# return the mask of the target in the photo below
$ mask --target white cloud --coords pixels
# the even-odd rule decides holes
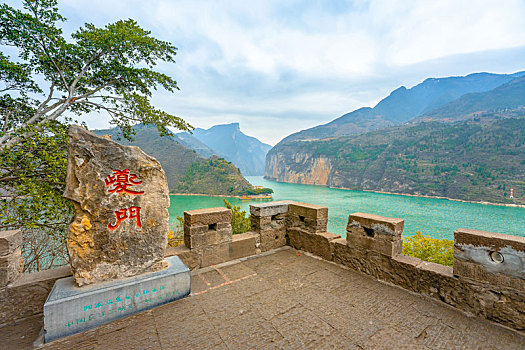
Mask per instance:
[[[184,117],[197,126],[208,127],[215,123],[240,121],[242,129],[268,143],[274,143],[294,131],[326,122],[360,106],[372,106],[400,84],[410,86],[430,76],[467,74],[477,70],[508,72],[525,68],[520,61],[525,63],[524,50],[512,51],[514,55],[505,55],[505,49],[525,46],[525,2],[521,0],[442,0],[438,1],[364,0],[342,2],[338,1],[255,1],[89,0],[64,0],[59,5],[71,22],[68,28],[73,28],[87,21],[100,25],[123,18],[134,18],[157,37],[174,42],[179,49],[176,65],[161,65],[160,69],[174,76],[183,91],[169,96],[159,92],[154,100],[166,110]]]

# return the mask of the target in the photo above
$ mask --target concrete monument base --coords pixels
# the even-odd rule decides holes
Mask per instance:
[[[44,306],[44,323],[45,341],[47,342],[92,328],[187,296],[190,292],[190,271],[177,256],[165,258],[170,267],[161,271],[152,272],[133,277],[80,287],[75,284],[73,276],[57,280]]]

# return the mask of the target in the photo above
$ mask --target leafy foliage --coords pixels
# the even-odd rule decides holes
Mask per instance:
[[[403,249],[402,254],[415,257],[425,261],[432,262],[448,266],[453,266],[453,252],[454,244],[453,240],[431,238],[429,235],[424,235],[418,230],[414,236],[405,238],[403,244]]]
[[[0,3],[0,45],[17,54],[14,59],[0,52],[0,229],[23,229],[27,238],[48,242],[50,236],[59,250],[72,214],[71,204],[62,198],[65,184],[68,139],[67,128],[72,121],[70,115],[80,115],[91,112],[107,112],[111,123],[119,126],[125,138],[131,139],[134,133],[133,125],[138,122],[155,125],[161,134],[168,133],[167,125],[187,131],[191,126],[178,117],[156,108],[149,102],[153,91],[160,87],[172,92],[178,89],[177,83],[170,77],[153,69],[158,62],[173,62],[176,49],[172,44],[154,38],[131,19],[118,21],[101,28],[86,24],[66,39],[58,25],[66,19],[59,13],[56,0],[25,0],[22,11]],[[48,262],[56,261],[52,255],[48,260],[25,256],[26,261],[39,261],[35,268],[40,270]],[[39,250],[30,248],[23,251],[33,254]],[[63,251],[56,251],[55,256],[62,256]],[[32,242],[33,247],[40,245]]]
[[[231,223],[233,234],[239,234],[250,231],[251,227],[250,217],[246,215],[246,211],[241,210],[240,206],[232,206],[230,202],[225,199],[223,199],[226,208],[230,209],[232,212],[232,219]]]

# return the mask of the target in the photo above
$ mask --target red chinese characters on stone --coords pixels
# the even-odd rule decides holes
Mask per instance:
[[[144,193],[144,191],[136,191],[129,189],[129,187],[141,184],[143,181],[137,181],[137,175],[133,174],[130,174],[130,169],[126,169],[122,170],[113,170],[113,174],[108,176],[105,180],[106,187],[111,186],[108,192],[111,193],[126,193],[134,195],[139,195]]]
[[[136,219],[136,226],[140,228],[142,228],[140,217],[140,212],[141,208],[139,207],[131,207],[128,209],[121,209],[117,211],[115,211],[116,218],[116,222],[114,224],[110,223],[109,223],[107,227],[108,227],[109,231],[112,231],[119,227],[119,226],[123,220],[128,219]]]

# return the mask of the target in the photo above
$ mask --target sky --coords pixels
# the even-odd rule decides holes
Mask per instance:
[[[409,88],[430,77],[458,76],[476,72],[511,73],[525,69],[525,0],[368,0],[343,1],[245,0],[230,1],[126,0],[59,0],[60,11],[68,20],[64,26],[65,32],[72,32],[86,22],[101,26],[121,19],[132,18],[158,38],[173,43],[178,49],[175,64],[159,64],[158,69],[176,79],[181,90],[173,94],[160,90],[154,93],[153,104],[184,119],[195,127],[208,128],[217,124],[239,122],[242,131],[272,145],[291,133],[325,123],[360,107],[373,106],[392,91],[402,85]],[[109,128],[109,118],[104,115],[91,115],[84,119],[90,128]]]

